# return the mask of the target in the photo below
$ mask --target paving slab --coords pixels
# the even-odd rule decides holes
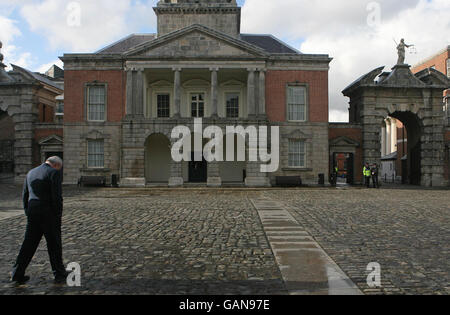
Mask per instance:
[[[262,224],[278,265],[287,289],[291,295],[358,295],[362,294],[358,288],[325,252],[320,246],[287,210],[284,208],[282,203],[273,201],[266,198],[262,199],[251,199],[252,203],[259,214]]]

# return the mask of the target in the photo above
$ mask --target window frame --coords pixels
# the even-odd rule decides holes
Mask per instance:
[[[450,78],[450,59],[449,57],[446,61],[447,77]]]
[[[207,94],[204,92],[189,92],[189,97],[188,102],[189,100],[190,116],[192,118],[206,118],[206,110],[207,104],[206,100]],[[199,117],[198,115],[199,111],[199,105],[200,101],[198,100],[195,101],[197,103],[197,107],[196,112],[197,110],[197,116],[194,116],[192,115],[193,109],[192,103],[195,102],[192,100],[192,96],[194,96],[194,95],[198,97],[199,95],[203,95],[203,116]]]
[[[308,122],[309,108],[309,85],[306,83],[288,83],[286,87],[286,121],[291,122]],[[289,90],[292,88],[303,88],[304,90],[304,97],[305,101],[304,108],[304,120],[291,120],[290,117],[290,113],[289,109],[290,105],[289,100]]]
[[[290,138],[292,139],[288,139],[288,167],[291,169],[303,169],[307,168],[307,141],[303,139],[294,139]],[[291,165],[291,156],[292,154],[296,154],[303,155],[303,165]],[[302,143],[303,145],[303,153],[301,152],[291,152],[291,143],[294,143],[292,142]],[[301,158],[299,158],[299,161],[301,161]]]
[[[156,93],[156,118],[160,119],[169,118],[171,117],[171,94],[169,93],[160,92]],[[167,105],[168,115],[166,116],[160,116],[159,114],[160,108],[159,110],[159,105],[158,98],[161,96],[166,96],[168,97],[168,101]]]
[[[107,83],[95,82],[85,83],[85,120],[89,122],[98,123],[102,123],[107,121],[108,117],[108,85]],[[103,120],[93,120],[89,119],[89,114],[90,100],[89,102],[90,94],[90,88],[92,88],[93,87],[103,87],[105,92],[104,103],[104,115]]]
[[[87,146],[86,155],[87,162],[86,164],[88,169],[104,169],[105,167],[105,140],[103,139],[87,139],[86,146]],[[102,143],[103,147],[103,155],[102,153],[103,158],[102,163],[104,165],[100,166],[91,166],[90,163],[90,155],[89,144],[95,142]]]
[[[224,93],[225,111],[225,118],[230,119],[239,119],[241,116],[242,112],[241,99],[242,101],[241,92],[239,91],[227,91]],[[228,114],[228,96],[230,95],[234,95],[238,97],[238,106],[237,111],[238,109],[237,116],[235,117],[229,117]]]

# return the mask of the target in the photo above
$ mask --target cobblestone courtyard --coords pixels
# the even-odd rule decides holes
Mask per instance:
[[[226,190],[188,189],[173,190],[163,189],[88,189],[66,188],[63,227],[64,263],[78,262],[82,269],[82,288],[55,287],[53,283],[44,240],[27,272],[33,278],[26,287],[14,287],[8,281],[8,275],[23,238],[26,218],[14,211],[20,210],[20,188],[0,184],[0,294],[264,294],[286,294],[287,290],[259,217],[249,199],[265,197],[282,203],[294,218],[302,225],[361,290],[367,294],[450,294],[450,194],[448,190],[388,189],[374,190],[352,189],[247,190],[231,189]],[[366,265],[371,262],[381,263],[382,289],[369,289],[366,283]]]

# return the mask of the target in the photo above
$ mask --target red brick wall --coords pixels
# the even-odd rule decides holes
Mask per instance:
[[[306,84],[309,86],[308,93],[309,98],[308,103],[309,122],[328,122],[328,71],[289,71],[269,70],[266,75],[266,102],[267,114],[270,121],[277,122],[282,122],[286,121],[286,92],[288,83],[294,83],[297,81],[301,84]]]
[[[437,70],[447,75],[448,75],[447,71],[446,62],[450,57],[450,50],[448,50],[436,56],[413,68],[412,69],[412,73],[416,73],[422,70],[435,66],[436,70]]]
[[[35,137],[36,142],[38,142],[43,139],[49,136],[54,135],[60,136],[62,139],[63,135],[63,130],[62,128],[58,129],[42,129],[38,128],[40,129],[35,129]]]
[[[124,72],[116,70],[110,71],[82,70],[69,70],[65,72],[65,93],[64,116],[64,122],[76,122],[85,121],[84,113],[85,99],[85,84],[97,81],[100,83],[107,83],[107,121],[112,122],[118,122],[125,116],[125,79]]]
[[[54,122],[54,109],[52,106],[41,104],[39,104],[39,116],[38,118],[39,122],[46,123],[50,123]]]
[[[329,141],[339,137],[344,136],[360,143],[360,147],[356,148],[354,159],[354,168],[355,182],[362,182],[363,155],[362,146],[363,137],[362,136],[362,129],[358,128],[337,128],[329,127]]]

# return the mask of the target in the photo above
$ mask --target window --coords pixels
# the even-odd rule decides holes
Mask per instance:
[[[306,121],[306,87],[290,86],[288,89],[288,121]]]
[[[106,92],[106,86],[89,86],[88,89],[88,121],[104,121],[105,119]]]
[[[191,111],[192,117],[197,118],[203,118],[204,116],[204,112],[205,100],[204,93],[199,93],[195,94],[191,94]]]
[[[89,140],[88,143],[88,167],[91,168],[103,168],[104,166],[104,141],[102,140]]]
[[[447,65],[446,69],[447,67],[447,75],[450,79],[450,59],[447,59],[446,64],[447,62],[446,67]]]
[[[56,108],[56,114],[63,115],[64,113],[64,102],[62,101],[57,101]]]
[[[169,118],[170,116],[170,95],[168,94],[161,94],[157,95],[157,117],[160,118]]]
[[[230,93],[226,95],[226,117],[229,118],[239,118],[239,94],[237,93]]]
[[[305,143],[304,141],[294,140],[289,140],[289,167],[304,167],[306,166],[305,161],[306,161],[305,154],[306,156],[305,149]]]

